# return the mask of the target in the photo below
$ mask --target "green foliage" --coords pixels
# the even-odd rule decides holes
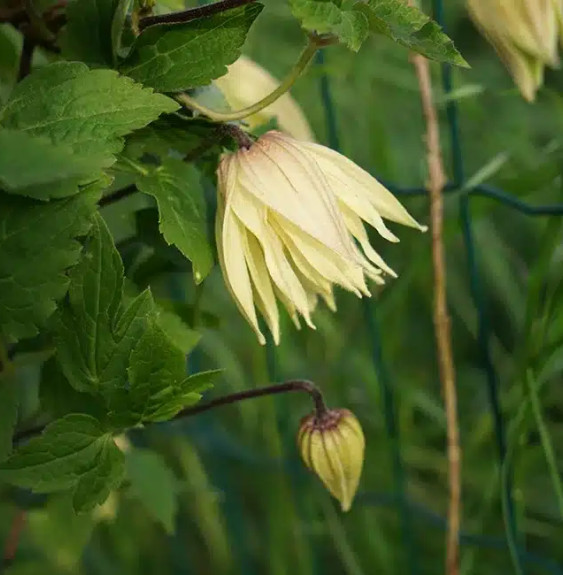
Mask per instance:
[[[0,183],[6,192],[42,199],[50,197],[63,197],[75,193],[79,182],[83,179],[87,181],[104,163],[103,158],[85,154],[75,154],[70,146],[63,144],[53,144],[48,138],[32,136],[26,132],[8,129],[0,129]],[[49,190],[49,196],[45,195],[45,190]]]
[[[356,9],[354,5],[346,9],[340,2],[334,2],[330,0],[291,0],[291,6],[293,13],[300,21],[305,30],[322,34],[331,34],[336,36],[338,40],[352,50],[358,51],[369,34],[368,22],[366,16]]]
[[[467,63],[454,46],[453,42],[442,30],[439,25],[414,6],[409,6],[402,0],[368,0],[367,4],[359,3],[355,6],[368,18],[370,32],[377,34],[383,34],[398,43],[433,60],[445,62],[464,67],[468,67]]]
[[[79,391],[92,393],[101,392],[108,394],[124,385],[126,381],[126,372],[132,350],[154,318],[155,310],[151,294],[146,290],[125,307],[123,300],[123,266],[108,229],[101,218],[96,217],[83,257],[70,273],[69,297],[58,314],[55,331],[55,338],[57,345],[57,357],[63,372],[71,385]]]
[[[30,487],[39,492],[48,492],[70,488],[74,489],[73,504],[76,511],[86,511],[105,500],[110,490],[120,484],[124,471],[124,457],[100,422],[90,416],[82,414],[70,414],[50,424],[40,437],[31,440],[0,465],[0,478],[21,487]]]
[[[396,42],[431,59],[466,67],[467,64],[447,35],[442,31],[439,25],[414,6],[408,6],[404,0],[376,0],[343,2],[335,0],[290,0],[291,10],[305,30],[319,34],[328,34],[336,36],[339,41],[352,50],[357,52],[370,33],[384,35]]]
[[[135,43],[129,56],[122,66],[122,71],[136,80],[161,92],[176,92],[207,84],[213,79],[225,74],[227,65],[235,61],[240,54],[248,30],[262,9],[262,5],[254,3],[249,5],[227,11],[215,16],[195,20],[186,24],[150,27],[141,34]]]
[[[0,331],[5,337],[16,338],[29,337],[35,335],[55,310],[57,301],[66,293],[69,281],[64,271],[79,261],[82,246],[75,240],[89,231],[99,191],[83,191],[80,195],[44,203],[0,193],[0,277],[5,278],[0,284]]]
[[[198,284],[207,276],[213,265],[213,258],[210,244],[207,235],[207,219],[203,187],[201,181],[201,176],[193,166],[172,158],[167,158],[159,168],[146,177],[137,178],[137,185],[139,190],[152,196],[156,199],[160,213],[159,223],[162,234],[168,243],[177,247],[193,263],[195,280]]]

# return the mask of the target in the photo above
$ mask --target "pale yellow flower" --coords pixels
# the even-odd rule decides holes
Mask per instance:
[[[218,253],[225,281],[241,311],[264,345],[265,339],[259,327],[255,306],[261,311],[276,343],[280,337],[279,316],[276,299],[280,299],[298,327],[300,314],[309,326],[314,328],[311,316],[320,295],[334,311],[333,284],[339,285],[359,296],[370,294],[365,280],[366,276],[379,284],[384,283],[383,273],[397,276],[370,244],[363,222],[370,224],[386,239],[392,242],[400,241],[384,224],[385,219],[425,231],[387,189],[365,171],[339,153],[318,144],[298,141],[277,131],[272,131],[265,134],[250,147],[222,157],[218,170],[218,211],[216,225]]]
[[[297,441],[300,453],[307,467],[315,473],[334,497],[339,500],[342,510],[346,512],[350,509],[359,484],[364,460],[365,440],[361,425],[353,413],[346,409],[335,409],[328,411],[320,417],[316,414],[312,414],[303,419],[299,431]]]
[[[558,39],[560,32],[562,13],[562,0],[468,0],[469,11],[473,20],[496,50],[508,69],[524,98],[530,101],[534,100],[538,88],[543,84],[545,66],[557,67],[559,63],[558,48]]]
[[[264,98],[279,86],[279,81],[275,78],[265,69],[249,58],[242,56],[228,67],[228,73],[214,81],[233,110],[245,108]],[[315,137],[307,120],[301,108],[291,95],[287,92],[273,103],[259,112],[244,119],[250,129],[267,123],[271,119],[276,118],[279,128],[297,139],[309,141],[314,141]]]

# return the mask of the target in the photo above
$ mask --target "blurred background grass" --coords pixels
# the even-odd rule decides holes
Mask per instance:
[[[372,241],[399,275],[367,303],[345,292],[337,293],[337,315],[321,307],[316,314],[317,331],[296,331],[285,317],[281,346],[261,348],[226,292],[218,268],[196,291],[186,273],[163,273],[152,284],[159,297],[179,300],[204,336],[190,359],[190,369],[224,367],[225,373],[209,397],[294,377],[311,378],[323,388],[329,405],[351,408],[362,422],[367,438],[366,461],[359,494],[351,512],[343,516],[315,477],[304,471],[294,444],[300,418],[310,410],[309,398],[297,396],[266,398],[227,407],[188,421],[165,424],[131,434],[134,448],[127,467],[136,489],[117,494],[92,516],[73,517],[66,497],[56,497],[30,511],[19,554],[24,558],[9,570],[9,574],[128,574],[431,575],[443,572],[445,517],[447,506],[447,463],[445,455],[445,418],[436,363],[431,315],[432,283],[429,236],[402,228],[400,245],[389,246],[375,236]],[[563,469],[563,282],[561,223],[558,217],[530,217],[488,198],[475,197],[470,206],[483,305],[490,329],[489,341],[509,453],[509,475],[502,474],[495,432],[459,214],[460,192],[452,191],[446,200],[446,238],[449,298],[456,365],[463,462],[462,574],[563,573],[563,518],[525,383],[539,396],[544,423],[554,445],[556,465]],[[486,181],[533,205],[561,202],[563,105],[561,73],[550,73],[535,106],[523,102],[493,51],[472,28],[461,0],[446,2],[447,27],[472,69],[454,71],[455,89],[451,96],[459,107],[465,173],[474,184]],[[426,179],[422,121],[416,80],[406,51],[379,37],[366,43],[358,55],[333,47],[294,89],[321,143],[330,142],[326,114],[319,88],[323,74],[329,79],[341,151],[368,170],[399,187],[420,187]],[[246,53],[281,78],[290,67],[305,42],[285,3],[269,0],[245,46]],[[512,475],[516,531],[507,533],[502,480]],[[438,65],[433,65],[437,100],[443,121],[443,147],[448,166],[451,153]],[[423,196],[403,198],[410,211],[422,222],[428,221],[428,200]],[[124,202],[118,212],[107,213],[118,236],[131,225],[122,215],[134,204]],[[2,535],[6,534],[16,507],[2,508]],[[19,42],[0,26],[0,47]],[[8,91],[9,66],[4,59],[1,96]],[[518,546],[516,567],[508,546]]]

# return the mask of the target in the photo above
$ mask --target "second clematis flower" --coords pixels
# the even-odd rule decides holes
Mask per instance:
[[[383,274],[397,276],[370,244],[364,222],[375,228],[380,235],[392,242],[400,241],[386,226],[384,219],[426,231],[426,227],[417,223],[395,197],[373,177],[341,154],[318,144],[298,141],[277,131],[269,131],[249,147],[223,157],[218,167],[218,206],[216,230],[219,259],[225,280],[240,310],[255,332],[261,344],[266,342],[259,325],[255,307],[260,310],[277,344],[280,339],[280,323],[277,299],[281,300],[297,327],[300,315],[310,327],[315,328],[311,317],[319,296],[335,311],[333,285],[338,285],[358,295],[370,295],[366,282],[366,277],[380,284],[384,283]]]

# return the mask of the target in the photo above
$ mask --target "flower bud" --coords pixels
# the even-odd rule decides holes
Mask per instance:
[[[346,409],[336,409],[327,411],[324,415],[311,414],[302,419],[298,435],[297,442],[302,457],[307,467],[315,473],[334,497],[339,500],[343,511],[349,511],[358,486],[363,464],[365,443],[363,432],[359,422],[352,412]]]
[[[534,100],[537,90],[542,86],[545,66],[558,67],[559,61],[557,43],[563,16],[561,0],[467,0],[471,18],[493,46],[509,71],[524,98],[530,101]]]

